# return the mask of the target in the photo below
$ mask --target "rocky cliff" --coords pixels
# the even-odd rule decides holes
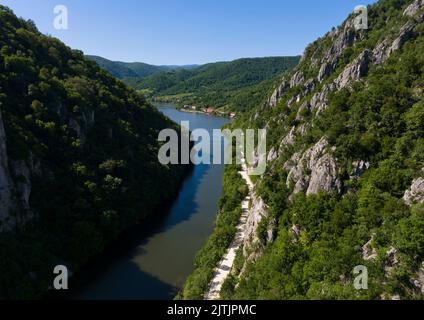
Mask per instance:
[[[9,171],[8,161],[8,157],[6,145],[6,134],[4,129],[3,118],[2,120],[1,109],[0,112],[0,232],[9,228],[14,223],[11,215],[11,211],[13,207],[11,179]]]
[[[424,57],[424,0],[382,0],[368,8],[369,28],[361,31],[355,28],[355,14],[350,15],[343,24],[308,46],[298,66],[283,78],[267,102],[235,124],[247,127],[266,127],[271,134],[267,173],[256,183],[259,201],[253,203],[249,227],[249,240],[244,245],[245,267],[238,279],[232,298],[286,298],[339,298],[402,299],[422,297],[422,263],[424,256],[422,249],[423,202],[422,155],[423,145],[424,108],[422,92]],[[352,269],[362,264],[380,271],[382,275],[373,279],[372,290],[359,292],[353,288]],[[257,244],[264,229],[273,235],[268,243]],[[382,270],[379,261],[385,262]]]

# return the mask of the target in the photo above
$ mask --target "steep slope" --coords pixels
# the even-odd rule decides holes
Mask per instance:
[[[267,172],[256,183],[257,199],[252,203],[249,218],[248,239],[236,259],[237,265],[221,290],[221,298],[232,299],[422,299],[424,292],[424,208],[423,203],[424,195],[424,100],[424,0],[383,0],[369,7],[369,30],[355,30],[353,14],[341,25],[307,47],[299,65],[290,73],[285,75],[265,105],[258,106],[233,124],[234,128],[266,128],[268,132],[269,151]],[[203,256],[180,296],[184,298],[202,298],[192,286],[202,278],[210,279],[210,266],[202,263],[208,259]],[[368,290],[356,290],[353,284],[355,279],[354,268],[361,265],[368,267]]]
[[[67,264],[71,272],[76,271],[92,257],[100,252],[124,230],[151,215],[174,196],[186,170],[183,166],[161,166],[157,159],[159,144],[157,140],[159,131],[165,128],[178,128],[146,102],[144,98],[85,58],[81,52],[70,49],[56,39],[40,34],[32,22],[19,19],[7,8],[0,5],[0,294],[0,298],[31,298],[40,296],[52,283],[54,265]]]
[[[228,110],[241,111],[246,110],[265,99],[267,94],[267,89],[272,87],[274,78],[296,66],[301,57],[270,57],[264,58],[241,59],[229,62],[221,62],[204,65],[192,70],[178,70],[156,74],[141,81],[134,86],[139,89],[148,89],[154,97],[172,101],[181,105],[186,104],[193,104],[203,106],[211,105],[219,108],[224,107]]]

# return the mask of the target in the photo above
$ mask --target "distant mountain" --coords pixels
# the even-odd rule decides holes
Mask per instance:
[[[298,64],[300,57],[267,57],[265,58],[257,58],[241,59],[229,62],[220,62],[208,64],[192,69],[186,69],[168,70],[154,74],[136,83],[128,83],[141,90],[150,90],[151,96],[181,104],[196,104],[202,106],[211,105],[228,109],[242,111],[261,103],[273,86],[276,77],[293,68]]]
[[[86,58],[95,62],[102,68],[110,72],[114,76],[120,79],[129,79],[134,78],[138,79],[143,79],[147,77],[161,72],[181,69],[185,69],[189,70],[194,69],[198,67],[198,65],[194,65],[178,66],[174,65],[170,66],[165,65],[159,66],[138,62],[126,63],[128,62],[112,61],[107,59],[99,56],[87,55]]]
[[[112,61],[98,56],[91,56],[89,55],[85,57],[90,60],[94,61],[102,68],[110,72],[114,76],[120,79],[131,78],[144,78],[163,71],[172,69],[165,66],[156,66],[143,63],[136,62],[132,63],[128,63],[116,61]]]

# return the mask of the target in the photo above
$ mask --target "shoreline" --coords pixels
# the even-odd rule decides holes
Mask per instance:
[[[242,160],[242,169],[239,173],[245,181],[248,187],[249,191],[248,195],[243,200],[241,204],[242,210],[242,214],[236,227],[237,231],[232,242],[228,248],[227,251],[221,260],[219,264],[214,270],[214,274],[204,298],[206,300],[219,300],[222,287],[225,281],[233,270],[235,260],[237,252],[244,242],[246,235],[246,228],[250,212],[249,205],[254,196],[254,185],[248,174],[248,169],[244,157]]]

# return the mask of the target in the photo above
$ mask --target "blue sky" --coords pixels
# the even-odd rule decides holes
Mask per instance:
[[[82,50],[87,54],[99,55],[109,59],[129,62],[138,61],[154,64],[200,64],[209,62],[231,60],[243,57],[252,57],[294,55],[301,54],[308,43],[323,35],[333,27],[339,25],[357,5],[366,5],[377,1],[374,0],[187,0],[0,0],[0,3],[12,8],[18,16],[34,20],[41,32],[56,36],[73,48]],[[54,14],[52,9],[59,4],[67,5],[69,12],[69,30],[54,30],[53,25]]]

